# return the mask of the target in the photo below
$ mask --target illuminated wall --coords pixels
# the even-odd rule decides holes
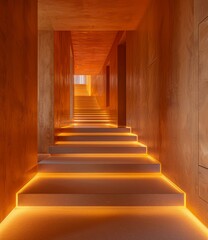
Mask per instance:
[[[200,51],[198,49],[199,24],[208,14],[208,6],[207,1],[181,0],[173,1],[161,0],[159,5],[157,0],[153,0],[152,4],[143,20],[136,31],[127,32],[127,124],[132,127],[134,133],[138,133],[140,140],[148,145],[149,152],[162,162],[162,171],[174,182],[187,193],[187,205],[203,222],[208,223],[208,198],[207,194],[208,182],[208,172],[206,167],[199,166],[199,154],[203,151],[198,149],[198,140],[203,145],[204,153],[207,149],[208,137],[204,138],[204,134],[199,135],[198,116],[198,95],[204,99],[200,102],[206,102],[207,90],[203,87],[198,93],[198,52],[200,60],[205,58],[200,58]],[[208,120],[206,110],[205,115],[201,121],[205,132]],[[207,63],[203,61],[202,65]]]
[[[71,66],[72,62],[71,39],[71,35],[69,31],[56,31],[54,34],[54,71],[55,75],[54,82],[54,127],[57,128],[61,126],[67,122],[70,118],[70,89],[72,86],[72,76],[73,74]]]
[[[39,31],[38,34],[38,153],[47,153],[49,145],[53,144],[54,136],[54,77],[54,31]]]
[[[152,0],[149,8],[136,30],[126,32],[127,60],[126,88],[127,100],[127,108],[126,117],[128,126],[132,127],[132,131],[138,135],[140,140],[148,146],[149,153],[161,161],[163,172],[174,182],[187,193],[187,205],[203,222],[208,223],[208,200],[207,189],[208,183],[207,156],[206,158],[208,144],[207,129],[208,116],[207,113],[207,90],[206,86],[207,66],[207,52],[206,33],[208,36],[208,4],[207,0]],[[117,103],[113,100],[117,99],[117,74],[116,63],[118,43],[114,45],[105,64],[103,69],[100,74],[92,78],[92,94],[96,96],[102,105],[105,106],[106,87],[105,68],[108,64],[111,69],[111,108],[116,109]],[[200,100],[198,103],[198,96]]]
[[[16,206],[16,192],[29,180],[30,180],[36,171],[37,157],[37,0],[24,0],[18,1],[8,0],[6,1],[0,1],[0,30],[1,34],[0,41],[0,102],[1,109],[0,126],[0,217],[0,221]]]

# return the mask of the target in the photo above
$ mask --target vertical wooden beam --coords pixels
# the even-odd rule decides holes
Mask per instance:
[[[70,73],[70,66],[71,62],[70,64],[71,44],[71,35],[69,31],[58,31],[54,33],[54,65],[55,72],[54,85],[54,127],[57,128],[61,127],[63,125],[67,124],[70,118],[70,80],[71,82]]]
[[[38,153],[48,153],[48,146],[53,143],[54,135],[54,111],[53,107],[54,99],[54,35],[53,31],[39,31],[39,36],[38,59]]]

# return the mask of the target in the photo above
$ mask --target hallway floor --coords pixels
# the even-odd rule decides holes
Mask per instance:
[[[88,96],[80,97],[75,97],[75,108],[73,121],[56,132],[54,145],[50,146],[48,155],[38,163],[38,174],[17,193],[17,206],[5,220],[0,224],[0,240],[110,240],[208,240],[207,229],[185,208],[185,193],[166,178],[161,172],[160,163],[147,154],[147,147],[138,142],[137,136],[131,133],[130,128],[124,127],[117,128],[115,121],[109,111],[100,108],[95,98]]]

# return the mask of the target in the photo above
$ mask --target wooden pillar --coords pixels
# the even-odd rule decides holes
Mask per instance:
[[[38,62],[38,153],[47,153],[49,145],[53,144],[54,138],[54,111],[53,107],[54,101],[54,31],[39,31]]]
[[[70,118],[70,94],[71,78],[71,74],[70,67],[72,63],[70,60],[71,58],[71,33],[68,31],[58,31],[54,33],[54,65],[55,72],[54,85],[54,125],[55,129],[67,124],[69,122]]]

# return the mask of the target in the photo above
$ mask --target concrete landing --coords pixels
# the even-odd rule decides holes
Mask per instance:
[[[127,208],[105,208],[97,207],[85,208],[75,207],[71,208],[65,207],[49,207],[45,208],[39,207],[30,207],[26,208],[15,208],[10,215],[4,220],[0,226],[0,239],[3,240],[94,240],[179,240],[207,240],[208,236],[205,227],[201,226],[188,210],[182,207],[153,207]]]

